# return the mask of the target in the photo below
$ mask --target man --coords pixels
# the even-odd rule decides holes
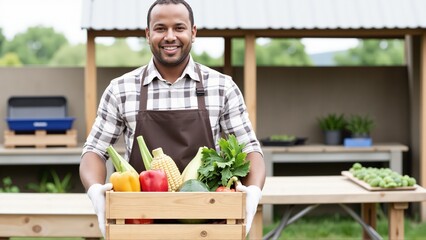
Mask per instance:
[[[136,137],[142,135],[151,150],[159,146],[175,160],[181,171],[195,155],[199,147],[204,146],[218,149],[217,142],[222,133],[235,135],[240,143],[247,143],[243,151],[248,153],[247,158],[250,162],[250,172],[237,189],[247,193],[247,209],[246,228],[248,233],[260,198],[265,178],[265,166],[260,146],[249,120],[242,94],[230,77],[194,62],[190,53],[197,32],[191,7],[183,0],[156,0],[149,9],[147,19],[146,38],[154,55],[150,63],[111,81],[101,99],[96,120],[84,146],[80,167],[80,176],[97,213],[100,229],[105,236],[104,216],[105,212],[105,191],[112,189],[112,184],[105,184],[106,174],[105,162],[108,158],[106,148],[116,142],[120,135],[124,135],[127,150],[126,157],[134,168],[139,172],[144,170]]]

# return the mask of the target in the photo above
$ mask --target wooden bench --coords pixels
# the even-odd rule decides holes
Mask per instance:
[[[51,193],[0,193],[0,239],[6,239],[10,237],[82,237],[88,239],[100,239],[102,235],[98,227],[98,222],[91,203],[86,194],[82,193],[50,194]]]

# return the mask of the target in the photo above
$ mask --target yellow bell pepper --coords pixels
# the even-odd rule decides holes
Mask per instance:
[[[107,149],[108,154],[109,154],[115,168],[116,172],[112,173],[110,177],[110,181],[113,185],[113,189],[116,191],[129,192],[140,192],[141,190],[140,186],[139,175],[133,167],[119,155],[113,147],[109,146]]]
[[[124,172],[114,172],[110,177],[110,181],[113,185],[113,189],[116,191],[125,192],[139,192],[140,190],[140,184],[138,175],[128,171]]]

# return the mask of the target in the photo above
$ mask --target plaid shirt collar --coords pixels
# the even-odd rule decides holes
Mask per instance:
[[[178,82],[181,78],[182,80],[185,76],[189,76],[189,78],[196,81],[200,81],[199,74],[198,76],[196,65],[191,55],[188,63],[182,74],[178,79],[176,82]],[[165,81],[160,74],[155,66],[154,62],[152,57],[151,59],[147,66],[147,75],[143,83],[144,86],[149,84],[155,79],[159,79],[163,81]],[[141,76],[142,78],[142,73]]]

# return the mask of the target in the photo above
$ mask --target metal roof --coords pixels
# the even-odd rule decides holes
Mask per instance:
[[[187,0],[194,12],[195,23],[198,29],[307,29],[421,29],[426,28],[426,15],[424,11],[426,7],[426,0]],[[107,30],[144,30],[146,26],[146,14],[153,0],[83,0],[82,29]]]

